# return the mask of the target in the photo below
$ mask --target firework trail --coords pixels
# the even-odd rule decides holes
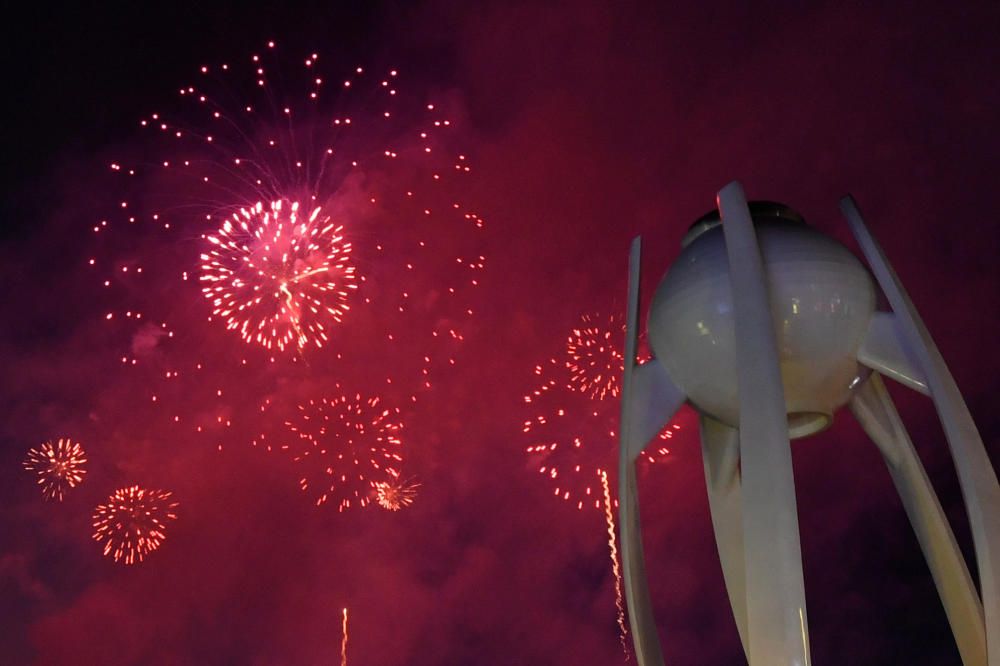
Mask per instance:
[[[412,505],[419,489],[421,484],[411,479],[404,480],[398,477],[391,477],[387,480],[375,483],[376,501],[382,508],[394,512]]]
[[[627,661],[629,658],[627,635],[628,631],[626,622],[621,573],[618,556],[616,529],[610,489],[606,472],[601,472],[601,482],[603,493],[605,518],[607,526],[609,552],[615,583],[615,600],[620,642]]]
[[[93,225],[95,244],[89,263],[105,297],[104,315],[139,399],[149,406],[151,416],[136,414],[136,423],[154,423],[154,417],[224,442],[244,436],[233,434],[233,414],[249,412],[285,378],[331,376],[370,394],[410,403],[432,386],[437,374],[455,364],[486,260],[480,251],[483,219],[466,201],[472,167],[451,117],[459,113],[453,95],[428,96],[395,69],[329,66],[318,53],[290,54],[269,41],[266,49],[240,62],[206,64],[165,105],[141,118],[138,137],[111,161],[107,189],[117,194],[113,207]]]
[[[29,450],[27,457],[22,463],[25,470],[36,473],[36,482],[40,487],[45,500],[63,501],[65,492],[82,482],[87,471],[82,467],[87,461],[82,445],[60,437],[54,445],[51,441],[44,442],[38,449],[33,448]]]
[[[601,510],[600,485],[601,474],[609,471],[617,458],[617,431],[620,407],[616,396],[620,393],[614,369],[620,375],[622,364],[621,355],[611,342],[623,336],[618,320],[611,318],[609,328],[599,329],[595,323],[604,319],[588,314],[573,331],[562,356],[554,357],[535,367],[536,386],[522,398],[529,415],[522,423],[522,430],[529,442],[525,449],[532,467],[552,484],[554,495],[582,510],[586,505]],[[670,453],[667,443],[679,426],[673,425],[661,432],[658,443],[645,450],[642,460],[653,465],[668,458]]]
[[[178,503],[171,500],[171,492],[145,489],[138,486],[130,486],[118,490],[109,497],[106,504],[98,505],[93,516],[94,540],[103,543],[103,554],[128,565],[143,561],[145,556],[159,548],[166,537],[166,522],[175,520]]]
[[[353,506],[366,507],[377,494],[379,481],[386,477],[398,480],[402,459],[402,421],[399,408],[388,406],[381,397],[341,393],[332,397],[310,400],[298,405],[286,416],[279,414],[280,408],[269,400],[260,408],[267,415],[265,420],[280,421],[282,426],[276,434],[261,433],[252,443],[275,451],[286,452],[301,469],[299,483],[301,491],[312,494],[317,507],[330,502],[341,512]]]
[[[341,666],[347,666],[347,655],[348,633],[348,609],[343,607],[342,616],[342,630],[341,653]]]

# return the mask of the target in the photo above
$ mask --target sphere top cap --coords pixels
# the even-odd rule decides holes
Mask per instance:
[[[782,220],[801,224],[805,224],[805,219],[797,212],[785,204],[769,201],[750,201],[748,206],[751,217],[754,222],[758,222],[766,220]],[[721,223],[720,213],[716,208],[694,221],[680,243],[685,248],[698,237],[705,232]]]

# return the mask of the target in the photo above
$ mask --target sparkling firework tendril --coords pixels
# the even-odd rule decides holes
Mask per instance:
[[[287,205],[279,199],[266,208],[260,203],[240,210],[207,240],[215,246],[202,256],[203,294],[212,302],[214,314],[224,318],[228,328],[238,330],[245,341],[282,351],[293,342],[300,351],[310,344],[320,347],[328,338],[323,318],[339,323],[348,309],[348,291],[355,289],[354,268],[347,263],[352,244],[344,241],[343,226],[334,223],[316,207],[306,217],[300,213],[298,201]]]
[[[341,512],[353,506],[366,507],[377,494],[379,480],[385,478],[398,479],[403,458],[401,434],[403,427],[399,408],[385,406],[383,398],[341,394],[334,397],[311,400],[297,406],[292,415],[283,421],[284,427],[277,436],[259,435],[253,443],[269,449],[288,452],[294,462],[306,468],[299,480],[300,490],[314,494],[316,507],[329,502],[335,503]],[[268,400],[260,409],[265,413],[274,408]]]
[[[627,661],[630,657],[627,642],[627,635],[628,631],[625,614],[625,605],[622,590],[622,580],[618,557],[617,536],[611,494],[606,472],[601,471],[600,476],[603,494],[605,517],[607,528],[609,552],[615,584],[615,600],[620,642]]]
[[[38,449],[31,448],[23,464],[24,469],[37,474],[37,483],[41,488],[43,496],[46,500],[63,501],[65,492],[83,481],[86,471],[83,466],[87,461],[82,445],[60,437],[54,445],[51,441],[44,442]]]
[[[159,548],[166,537],[165,533],[167,522],[177,519],[175,510],[179,505],[171,500],[172,493],[161,490],[148,490],[135,485],[118,490],[109,497],[106,504],[98,505],[93,516],[94,540],[103,543],[103,554],[127,565],[143,561],[145,556]]]
[[[390,511],[396,511],[412,505],[417,494],[417,490],[421,484],[411,479],[404,480],[396,477],[391,477],[387,481],[375,482],[375,495],[377,503],[383,508]]]
[[[459,110],[452,96],[428,97],[394,69],[341,68],[311,52],[297,58],[271,43],[244,62],[205,64],[173,102],[141,118],[139,137],[110,164],[114,207],[93,225],[95,248],[88,262],[108,299],[104,316],[122,348],[121,360],[135,378],[136,392],[174,423],[217,438],[220,449],[236,415],[274,389],[273,382],[308,364],[310,371],[348,379],[355,388],[379,396],[391,388],[393,402],[416,402],[418,394],[431,387],[437,372],[454,365],[486,260],[479,250],[484,220],[466,200],[472,166],[451,116]],[[349,376],[359,364],[368,370],[362,377]]]

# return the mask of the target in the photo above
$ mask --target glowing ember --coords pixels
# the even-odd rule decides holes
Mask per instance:
[[[94,540],[103,543],[103,554],[127,565],[142,562],[145,556],[159,548],[166,537],[165,532],[167,522],[176,519],[175,509],[179,504],[171,501],[171,492],[144,489],[136,485],[120,489],[108,498],[107,503],[97,506],[93,518]]]
[[[412,505],[417,494],[417,489],[422,485],[412,479],[404,480],[392,477],[388,480],[375,483],[376,500],[381,507],[390,511],[396,511]]]
[[[320,347],[328,338],[326,327],[333,322],[339,323],[348,309],[348,291],[355,289],[354,268],[347,263],[352,244],[344,242],[343,227],[335,224],[317,207],[305,216],[296,201],[289,204],[279,200],[266,208],[260,203],[249,209],[243,208],[215,234],[206,238],[214,247],[201,256],[203,293],[213,304],[213,314],[223,317],[228,329],[237,330],[245,341],[280,350],[293,343],[301,350],[310,344]]]
[[[399,409],[387,406],[381,397],[342,395],[310,401],[297,406],[290,418],[284,420],[284,429],[275,437],[259,436],[255,442],[273,450],[286,451],[306,470],[299,480],[299,488],[314,495],[317,507],[331,501],[341,512],[353,506],[366,507],[377,492],[379,479],[400,477],[399,467],[403,459],[401,433],[403,427]],[[265,413],[272,407],[268,401],[261,409]]]
[[[66,491],[73,488],[82,481],[87,471],[82,467],[87,461],[82,445],[60,437],[54,445],[51,441],[44,442],[38,449],[31,448],[23,464],[24,469],[35,473],[44,498],[48,500],[62,501]]]

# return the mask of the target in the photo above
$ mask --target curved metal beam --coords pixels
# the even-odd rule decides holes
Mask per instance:
[[[636,238],[632,243],[629,265],[629,286],[626,327],[624,375],[622,389],[620,440],[619,445],[619,526],[622,550],[623,580],[630,624],[638,666],[663,666],[664,662],[651,604],[642,543],[635,460],[652,435],[645,435],[658,421],[660,429],[683,403],[684,397],[670,382],[661,368],[657,369],[655,360],[641,367],[635,362],[639,328],[638,317],[641,252],[641,238]],[[648,379],[641,381],[640,375],[648,375]]]
[[[973,538],[979,575],[987,638],[987,653],[989,666],[1000,666],[1000,485],[982,440],[964,400],[942,356],[882,249],[869,232],[853,199],[849,196],[841,199],[841,208],[865,256],[897,319],[901,335],[921,366],[948,442],[959,480]]]
[[[739,435],[737,430],[703,415],[700,420],[700,432],[704,467],[714,533],[728,595],[745,654],[749,657],[749,646],[747,624],[746,588],[742,515],[741,482],[739,466]]]
[[[717,194],[728,256],[735,325],[737,383],[739,394],[739,431],[741,455],[748,628],[751,666],[807,666],[810,662],[798,519],[783,386],[764,266],[751,217],[741,185],[733,181]]]
[[[881,451],[932,574],[962,658],[963,666],[986,666],[986,637],[982,606],[965,562],[941,505],[880,375],[875,372],[857,392],[850,403],[851,410],[865,431]]]

